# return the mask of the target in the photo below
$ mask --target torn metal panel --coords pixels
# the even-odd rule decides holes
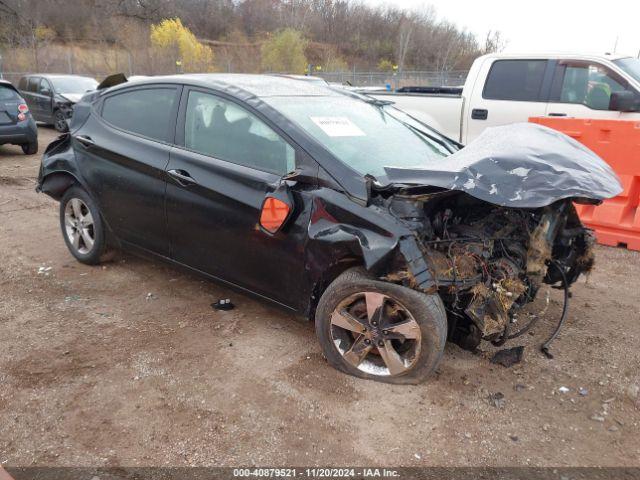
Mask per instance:
[[[546,206],[564,198],[583,198],[599,201],[618,195],[622,190],[619,180],[611,168],[593,152],[568,136],[544,126],[526,123],[487,128],[477,139],[445,160],[410,169],[390,167],[385,167],[389,183],[429,185],[446,189],[462,191],[477,198],[497,205],[520,208],[536,208]]]

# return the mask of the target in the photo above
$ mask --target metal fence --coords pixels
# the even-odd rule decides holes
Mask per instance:
[[[462,86],[465,81],[468,71],[450,71],[446,72],[434,71],[409,71],[393,73],[379,72],[368,72],[352,71],[350,72],[316,72],[315,75],[323,78],[329,82],[343,84],[350,84],[354,86],[362,86],[383,87],[388,86],[393,89],[405,86]],[[11,81],[16,86],[21,76],[36,72],[0,72],[0,78]],[[91,76],[100,80],[113,73],[102,72],[98,73],[86,71],[74,71],[75,74]]]
[[[330,82],[343,84],[347,83],[356,86],[389,86],[394,89],[405,86],[462,86],[465,82],[468,71],[417,71],[387,72],[360,72],[355,70],[350,72],[316,72],[315,75],[319,76]]]

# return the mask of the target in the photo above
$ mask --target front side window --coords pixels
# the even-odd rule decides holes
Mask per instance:
[[[49,83],[47,79],[43,78],[40,81],[38,88],[38,93],[42,94],[43,95],[50,95],[51,93],[51,88]]]
[[[547,64],[547,60],[498,60],[493,63],[487,78],[483,93],[483,98],[487,99],[521,101],[540,101],[540,94]]]
[[[254,115],[236,104],[211,94],[191,90],[188,99],[185,122],[185,147],[190,150],[219,159],[260,170],[283,175],[295,169],[295,150],[268,126]]]
[[[564,75],[561,82],[559,103],[582,104],[594,110],[609,110],[610,99],[612,92],[618,92],[627,90],[626,82],[621,78],[601,65],[593,64],[567,64],[564,68]]]
[[[102,109],[102,117],[105,121],[122,130],[157,140],[166,141],[168,137],[168,131],[172,115],[176,90],[172,88],[158,87],[133,90],[113,95],[106,98]]]

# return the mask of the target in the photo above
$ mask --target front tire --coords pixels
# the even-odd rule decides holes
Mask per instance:
[[[92,265],[98,264],[106,260],[109,255],[107,251],[106,234],[103,220],[95,203],[83,188],[74,185],[66,191],[60,202],[60,225],[65,242],[71,254],[81,263]]]
[[[395,384],[416,384],[422,382],[435,370],[443,355],[447,334],[447,321],[444,306],[438,294],[428,295],[405,287],[371,278],[362,268],[354,268],[342,273],[326,290],[319,301],[316,313],[316,332],[325,355],[330,364],[339,370],[357,377]]]
[[[54,121],[53,127],[59,132],[64,133],[68,131],[68,126],[66,117],[64,113],[60,110],[56,110],[53,115]]]

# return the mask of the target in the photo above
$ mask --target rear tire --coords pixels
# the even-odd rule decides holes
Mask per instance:
[[[338,370],[360,378],[395,384],[416,384],[424,381],[435,369],[442,358],[447,336],[447,320],[443,302],[437,294],[428,295],[405,287],[371,278],[363,268],[354,268],[346,271],[330,284],[320,299],[316,313],[316,333],[328,362]]]
[[[64,240],[71,254],[81,263],[93,265],[107,261],[113,257],[113,252],[107,248],[105,226],[100,213],[95,203],[85,190],[76,185],[69,188],[62,197],[60,203],[60,224]]]
[[[26,144],[22,144],[21,147],[22,149],[24,154],[29,155],[33,155],[37,153],[38,151],[38,143],[37,141],[35,142],[31,142]]]

